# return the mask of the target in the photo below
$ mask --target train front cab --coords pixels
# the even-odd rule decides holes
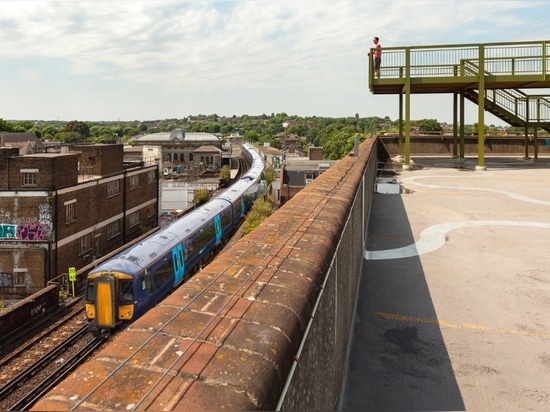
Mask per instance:
[[[134,313],[134,303],[133,282],[131,277],[127,275],[110,273],[105,273],[88,278],[86,293],[86,313],[90,330],[94,336],[98,337],[103,336],[107,336],[125,320],[132,320]]]

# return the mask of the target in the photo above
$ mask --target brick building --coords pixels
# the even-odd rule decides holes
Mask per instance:
[[[325,171],[338,161],[332,160],[325,160],[323,154],[323,148],[309,147],[309,157],[303,157],[288,155],[285,156],[284,161],[279,174],[280,200],[283,204],[286,202]]]
[[[222,163],[222,158],[230,156],[225,154],[224,155],[222,142],[218,137],[210,133],[194,132],[187,132],[181,129],[176,129],[169,132],[162,132],[140,136],[133,138],[133,145],[143,145],[160,146],[162,149],[162,168],[170,173],[175,172],[197,175],[206,170],[217,171]]]
[[[67,273],[70,266],[79,269],[99,257],[121,246],[157,225],[159,212],[158,165],[147,165],[142,162],[123,163],[123,145],[76,145],[65,149],[60,153],[41,153],[21,156],[17,148],[0,147],[0,295],[29,295],[44,287],[48,281],[63,273]]]

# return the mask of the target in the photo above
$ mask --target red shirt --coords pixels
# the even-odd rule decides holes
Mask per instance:
[[[381,58],[381,47],[380,43],[377,43],[376,46],[376,48],[374,52],[374,58]]]

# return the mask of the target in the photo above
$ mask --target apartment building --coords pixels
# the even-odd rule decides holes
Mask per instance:
[[[119,144],[65,146],[60,153],[38,153],[20,156],[18,148],[0,147],[0,296],[14,294],[21,296],[29,295],[43,288],[48,281],[68,271],[71,266],[78,269],[121,246],[156,226],[159,218],[159,165],[123,161],[123,146]]]

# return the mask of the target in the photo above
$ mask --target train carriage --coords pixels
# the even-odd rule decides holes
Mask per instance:
[[[211,259],[226,238],[233,232],[250,206],[257,192],[256,183],[263,170],[263,162],[256,152],[249,146],[245,148],[253,159],[252,167],[245,176],[220,195],[161,230],[148,237],[141,242],[126,249],[99,265],[88,274],[86,296],[86,314],[90,329],[95,336],[108,335],[114,329],[125,323],[129,323],[140,317],[199,269],[201,265]]]

